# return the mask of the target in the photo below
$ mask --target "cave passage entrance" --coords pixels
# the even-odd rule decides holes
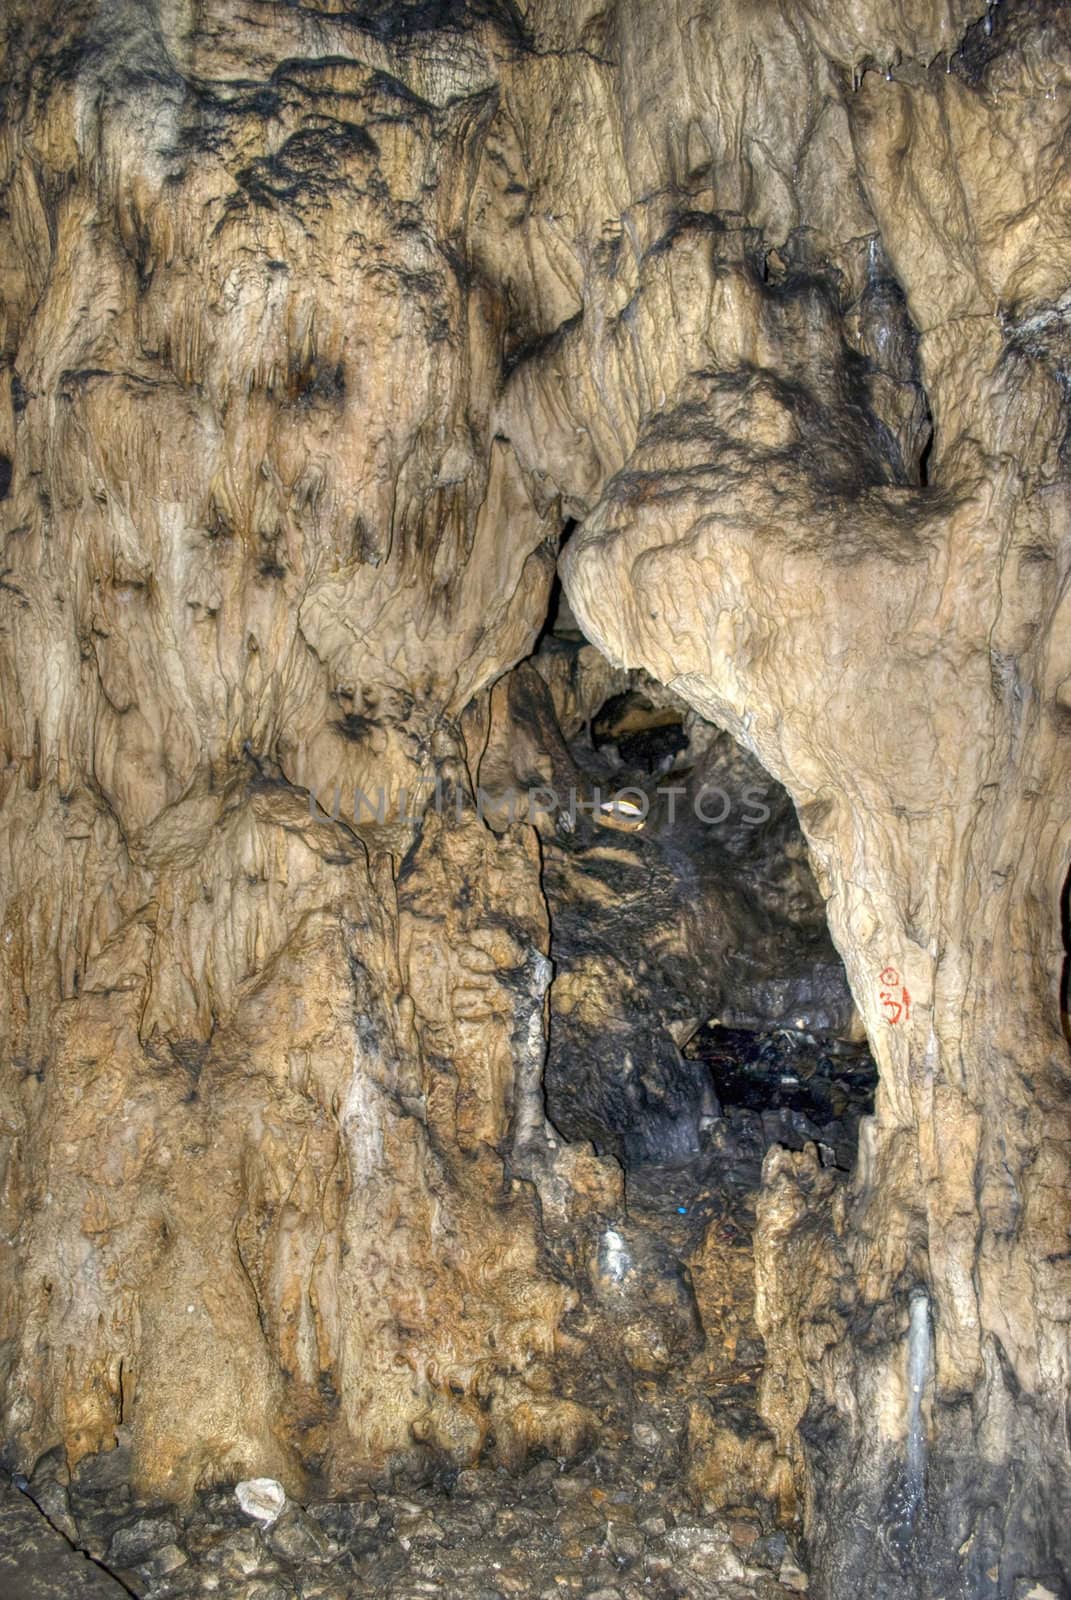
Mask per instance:
[[[590,1144],[624,1169],[624,1209],[593,1241],[575,1329],[580,1337],[592,1315],[602,1331],[570,1376],[572,1397],[621,1417],[653,1439],[672,1441],[694,1426],[763,1458],[775,1447],[758,1414],[758,1385],[767,1355],[757,1315],[754,1253],[763,1160],[771,1147],[815,1148],[822,1164],[846,1173],[854,1166],[860,1118],[872,1110],[876,1077],[790,797],[753,757],[644,673],[616,669],[583,637],[558,590],[554,612],[532,655],[496,687],[480,787],[554,797],[537,817],[553,967],[543,1088],[546,1116],[564,1142]],[[731,1503],[768,1496],[767,1478],[751,1486],[744,1468]]]
[[[511,690],[512,722],[522,733],[515,782],[538,777],[561,802],[542,830],[544,890],[551,920],[554,968],[545,1088],[548,1117],[566,1140],[588,1140],[634,1174],[643,1168],[676,1169],[719,1155],[755,1187],[764,1153],[773,1144],[799,1149],[813,1142],[824,1164],[848,1171],[854,1162],[859,1120],[872,1110],[876,1077],[790,797],[750,755],[642,672],[615,670],[583,637],[558,590],[553,616]]]

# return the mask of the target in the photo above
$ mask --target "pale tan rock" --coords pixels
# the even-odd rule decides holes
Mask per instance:
[[[793,794],[827,900],[830,923],[882,1071],[881,1091],[846,1220],[816,1230],[803,1191],[794,1224],[769,1199],[760,1254],[760,1324],[776,1345],[765,1383],[767,1414],[790,1433],[815,1387],[847,1418],[859,1411],[880,1437],[903,1430],[903,1392],[891,1369],[853,1370],[845,1328],[815,1303],[858,1292],[873,1307],[916,1276],[934,1285],[939,1397],[992,1388],[986,1343],[998,1339],[1018,1383],[1055,1417],[1068,1370],[1066,1254],[1067,1205],[1040,1175],[1060,1168],[1069,1130],[1060,1088],[1068,1068],[1056,994],[1061,958],[1057,907],[1069,857],[1067,728],[1059,700],[1070,639],[1063,593],[1069,529],[1066,483],[1057,461],[1065,421],[1045,341],[1071,271],[1071,247],[1061,210],[1069,179],[1066,157],[1046,158],[1061,113],[1027,64],[1050,41],[1063,82],[1069,40],[1054,15],[1019,23],[1023,53],[1006,56],[984,83],[932,70],[910,90],[870,75],[849,109],[863,184],[922,337],[921,370],[934,410],[936,439],[926,488],[874,486],[837,490],[839,443],[813,438],[785,390],[770,382],[772,300],[733,266],[717,277],[682,240],[658,271],[690,305],[701,282],[718,308],[706,334],[679,317],[658,355],[662,389],[641,401],[640,416],[562,564],[573,613],[616,664],[646,668],[752,749]],[[804,1228],[806,1258],[771,1286],[782,1228]],[[574,416],[605,409],[600,395],[576,382]],[[666,301],[655,272],[644,298]],[[816,340],[826,312],[810,317]]]
[[[729,1418],[719,1419],[700,1401],[690,1407],[688,1423],[689,1489],[706,1512],[720,1512],[749,1500],[764,1510],[772,1507],[780,1521],[789,1526],[797,1514],[797,1497],[792,1466],[787,1456],[779,1453],[775,1439],[760,1429],[741,1430]]]

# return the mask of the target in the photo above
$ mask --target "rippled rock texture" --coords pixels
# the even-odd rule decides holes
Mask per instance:
[[[816,909],[812,868],[881,1079],[851,1181],[811,1149],[769,1153],[756,1263],[771,1471],[790,1461],[822,1592],[1002,1596],[1069,1586],[1069,1056],[1060,1016],[1071,692],[1067,450],[1071,17],[1055,0],[712,4],[217,0],[11,1],[3,18],[0,249],[0,885],[3,1418],[12,1466],[62,1443],[72,1467],[129,1428],[135,1483],[174,1497],[253,1474],[340,1492],[386,1471],[578,1454],[598,1423],[558,1382],[594,1239],[624,1216],[619,1157],[689,1154],[715,1108],[683,1046],[692,1020],[779,1023],[804,1002],[835,1038],[854,1024]],[[660,819],[578,884],[594,834],[482,813],[477,790],[568,780],[578,735],[640,667],[695,716],[721,729],[788,792],[807,846],[781,800],[778,871],[723,839],[717,860]],[[925,1504],[903,1513],[909,1295],[923,1286],[932,1311]],[[566,671],[545,640],[562,532],[566,599],[595,651]],[[652,882],[652,923],[612,920],[640,870]],[[631,1043],[643,1094],[615,1074]],[[733,947],[757,917],[761,960]],[[583,1071],[558,1046],[580,1025]],[[617,739],[628,776],[646,763]]]

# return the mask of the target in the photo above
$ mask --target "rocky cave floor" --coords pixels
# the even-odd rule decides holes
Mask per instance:
[[[689,1409],[699,1395],[710,1416],[726,1421],[736,1436],[762,1432],[754,1407],[764,1348],[753,1321],[752,1227],[762,1159],[770,1145],[814,1142],[828,1165],[850,1163],[859,1117],[870,1108],[874,1072],[865,1048],[776,1032],[742,1043],[745,1036],[707,1026],[688,1049],[708,1062],[722,1105],[697,1158],[681,1165],[637,1167],[627,1179],[628,1226],[691,1276],[704,1270],[717,1274],[722,1294],[706,1292],[703,1352],[667,1371],[643,1374],[608,1352],[567,1364],[567,1387],[603,1420],[598,1446],[576,1463],[539,1460],[518,1475],[490,1467],[430,1472],[423,1484],[411,1481],[355,1499],[289,1504],[275,1523],[265,1527],[241,1512],[232,1489],[213,1488],[185,1507],[140,1501],[130,1493],[124,1444],[85,1460],[69,1475],[58,1450],[41,1459],[31,1480],[6,1480],[0,1521],[0,1594],[21,1600],[129,1595],[155,1600],[212,1594],[232,1600],[350,1600],[363,1595],[405,1600],[436,1594],[476,1600],[574,1595],[590,1600],[715,1597],[719,1600],[771,1600],[809,1587],[793,1526],[780,1526],[777,1507],[753,1494],[715,1508],[683,1473]],[[572,1319],[579,1331],[589,1310],[583,1298]]]
[[[133,1503],[121,1484],[80,1488],[70,1496],[79,1538],[104,1566],[86,1573],[81,1588],[72,1576],[74,1556],[57,1561],[50,1548],[55,1535],[39,1515],[8,1535],[7,1569],[27,1582],[54,1566],[54,1588],[26,1593],[101,1596],[129,1593],[150,1600],[211,1594],[234,1600],[349,1600],[369,1594],[402,1600],[436,1594],[486,1600],[499,1596],[583,1596],[590,1600],[634,1600],[638,1597],[723,1596],[728,1600],[766,1600],[808,1587],[784,1532],[769,1529],[753,1514],[714,1518],[699,1516],[671,1479],[649,1472],[642,1451],[598,1452],[568,1471],[544,1460],[516,1479],[503,1471],[464,1470],[447,1493],[440,1486],[290,1508],[266,1531],[240,1513],[230,1490],[205,1493],[187,1510]]]

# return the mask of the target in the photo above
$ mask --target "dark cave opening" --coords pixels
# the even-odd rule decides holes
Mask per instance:
[[[565,1380],[569,1397],[602,1414],[617,1442],[598,1456],[610,1482],[628,1468],[634,1448],[654,1452],[666,1476],[687,1477],[687,1452],[708,1440],[714,1453],[766,1464],[777,1452],[759,1402],[769,1337],[757,1296],[764,1162],[773,1148],[812,1152],[826,1182],[845,1183],[855,1164],[860,1120],[872,1111],[877,1073],[862,1031],[791,797],[747,751],[643,672],[614,667],[584,636],[558,588],[538,646],[497,691],[498,714],[479,777],[520,790],[535,783],[556,802],[538,814],[543,893],[549,917],[552,967],[542,1088],[548,1128],[578,1161],[593,1148],[601,1170],[619,1168],[614,1206],[573,1226],[555,1259],[582,1285],[578,1307],[562,1324],[578,1350]],[[731,1500],[788,1527],[792,1505],[764,1466],[753,1480],[743,1468]]]
[[[1063,964],[1060,971],[1060,1026],[1066,1041],[1071,1047],[1071,981],[1071,869],[1063,882],[1063,893],[1060,897],[1060,932],[1063,939]]]
[[[920,487],[928,487],[930,482],[930,463],[935,441],[935,430],[933,424],[932,416],[927,407],[927,420],[929,431],[918,458],[918,483]]]
[[[615,1157],[629,1173],[722,1165],[756,1189],[764,1153],[775,1144],[798,1150],[812,1143],[824,1165],[848,1172],[854,1163],[859,1121],[873,1109],[876,1069],[862,1034],[791,799],[751,755],[643,672],[613,668],[585,638],[557,584],[536,650],[510,681],[512,784],[519,789],[536,782],[553,794],[556,804],[541,820],[544,895],[549,909],[554,970],[544,1086],[547,1116],[562,1137]]]

